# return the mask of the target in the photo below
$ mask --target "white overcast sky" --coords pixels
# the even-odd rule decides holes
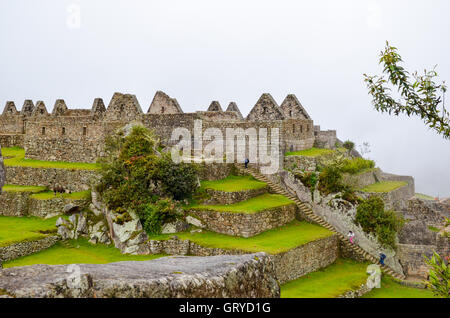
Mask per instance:
[[[262,93],[269,91],[279,104],[288,93],[295,93],[316,123],[324,129],[336,129],[341,140],[352,139],[359,145],[366,141],[370,143],[372,152],[368,155],[386,172],[415,176],[417,192],[450,197],[450,143],[426,128],[420,120],[379,114],[372,108],[363,79],[362,73],[379,74],[378,55],[387,40],[399,48],[409,70],[432,68],[436,63],[440,77],[450,83],[450,0],[420,1],[407,0],[385,1],[267,1],[125,0],[0,0],[0,111],[7,100],[14,100],[20,109],[24,99],[43,100],[51,111],[56,98],[64,98],[70,108],[90,108],[95,97],[102,97],[107,104],[115,91],[136,94],[145,112],[148,108],[155,92],[161,90],[176,98],[185,112],[206,109],[212,100],[219,100],[223,106],[235,100],[245,117]],[[80,9],[79,26],[73,14]]]

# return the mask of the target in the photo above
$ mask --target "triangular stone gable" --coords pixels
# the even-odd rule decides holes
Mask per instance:
[[[294,94],[289,94],[280,106],[284,113],[287,118],[307,119],[311,119],[311,118]]]
[[[208,108],[207,111],[218,111],[223,112],[222,108],[219,102],[217,101],[212,101],[212,102]]]
[[[281,120],[286,119],[282,111],[271,95],[265,92],[259,99],[247,117],[247,120],[252,121],[262,121]]]
[[[234,102],[230,102],[230,103],[226,111],[229,112],[236,112],[241,119],[243,119],[242,113],[240,111],[236,103]]]
[[[106,108],[104,103],[102,99],[100,98],[95,98],[91,110],[91,114],[94,115],[101,115],[105,113],[106,112]]]
[[[63,99],[59,99],[57,100],[56,100],[52,113],[52,115],[56,116],[60,116],[65,114],[68,110],[68,108],[64,100]]]
[[[34,110],[33,111],[32,115],[35,116],[43,116],[48,115],[48,111],[47,110],[44,102],[42,101],[38,101]]]
[[[147,114],[179,114],[183,113],[183,112],[180,106],[175,98],[171,98],[165,93],[161,91],[157,91],[148,110]]]
[[[25,100],[21,110],[21,114],[25,116],[30,116],[32,115],[35,108],[35,106],[32,100]]]
[[[120,120],[128,121],[136,119],[140,117],[143,113],[140,105],[135,95],[118,93],[115,93],[112,98],[106,112],[106,118],[110,120]]]
[[[20,112],[18,112],[14,102],[12,101],[7,101],[6,103],[2,114],[7,116],[10,115],[16,115]]]

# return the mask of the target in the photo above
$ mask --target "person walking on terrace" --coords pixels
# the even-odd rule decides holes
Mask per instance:
[[[354,241],[355,234],[351,231],[349,231],[349,233],[347,235],[349,238],[350,243],[353,244],[354,244],[353,239]]]
[[[248,168],[249,160],[247,157],[244,162],[246,170]]]

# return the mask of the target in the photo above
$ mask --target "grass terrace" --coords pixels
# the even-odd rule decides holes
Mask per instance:
[[[415,288],[402,285],[398,283],[392,278],[387,276],[383,276],[381,283],[381,288],[377,289],[374,289],[370,292],[364,295],[363,298],[438,298],[430,290],[424,289]]]
[[[381,182],[374,183],[372,184],[367,186],[360,190],[364,191],[362,192],[377,193],[386,193],[397,189],[407,185],[407,182],[399,181],[383,181]]]
[[[40,186],[30,186],[16,185],[12,185],[6,184],[2,189],[2,191],[9,192],[19,192],[38,193],[49,190],[46,188],[48,187]]]
[[[301,156],[312,157],[316,157],[324,155],[333,153],[335,151],[330,149],[313,148],[309,148],[311,149],[301,150],[303,151],[289,152],[285,153],[286,156]]]
[[[5,166],[18,167],[45,168],[67,169],[70,170],[95,170],[99,169],[99,165],[95,163],[64,162],[62,161],[45,161],[30,159],[25,159],[25,149],[16,147],[10,148],[2,148],[2,154],[6,159],[4,160]]]
[[[58,265],[82,263],[87,264],[103,264],[122,261],[142,261],[156,259],[166,255],[138,255],[122,254],[120,250],[111,245],[98,244],[94,245],[88,242],[87,239],[77,239],[79,240],[74,240],[56,243],[55,245],[47,249],[31,255],[22,257],[5,263],[3,264],[4,268],[39,264]]]
[[[364,263],[359,263],[355,261],[347,259],[338,259],[335,263],[323,269],[308,274],[299,278],[299,279],[291,281],[281,286],[281,298],[335,298],[343,294],[348,291],[358,289],[367,279],[366,269],[368,264]]]
[[[189,240],[204,247],[225,249],[230,250],[242,250],[250,253],[259,252],[265,252],[271,254],[278,254],[313,241],[325,238],[334,234],[330,231],[317,225],[302,221],[295,220],[286,226],[270,230],[249,238],[236,237],[203,230],[199,233],[184,232],[175,234],[180,239],[185,240]],[[151,240],[168,240],[173,234],[164,234],[150,237]]]
[[[48,200],[56,198],[62,198],[70,200],[76,200],[89,199],[91,195],[91,191],[85,191],[69,193],[61,193],[63,194],[58,193],[55,195],[53,191],[43,191],[45,192],[36,193],[30,196],[30,198],[40,200]]]
[[[293,201],[282,195],[265,193],[265,194],[243,201],[228,205],[192,205],[187,207],[188,209],[201,210],[215,211],[220,212],[241,213],[252,214],[257,213],[261,211],[286,205],[295,204]]]
[[[435,198],[434,197],[427,195],[419,193],[416,193],[415,196],[416,198],[424,200],[433,200],[434,202]]]
[[[43,219],[35,217],[18,217],[0,216],[0,247],[10,245],[16,243],[38,240],[44,238],[49,234],[56,233],[57,229],[55,224],[58,217],[47,219]]]
[[[226,192],[234,192],[250,190],[259,189],[266,187],[266,183],[257,180],[251,176],[237,176],[231,175],[223,179],[214,181],[201,181],[201,189],[209,189]]]

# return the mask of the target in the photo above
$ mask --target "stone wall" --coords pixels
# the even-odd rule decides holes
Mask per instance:
[[[32,193],[22,192],[5,192],[5,191],[0,194],[0,215],[7,216],[34,216],[42,218],[50,218],[62,214],[65,206],[71,204],[83,208],[89,205],[89,200],[73,200],[57,197],[51,199],[45,200],[34,199],[30,197]]]
[[[0,289],[10,297],[20,298],[24,297],[43,298],[69,298],[73,297],[92,298],[215,298],[267,298],[280,296],[280,288],[275,278],[274,266],[270,257],[263,253],[235,256],[217,256],[208,258],[190,257],[166,257],[148,261],[134,262],[125,262],[105,264],[78,264],[81,276],[79,284],[74,284],[67,265],[36,265],[23,267],[11,268],[0,271]]]
[[[0,261],[4,262],[12,260],[28,255],[36,253],[40,251],[48,248],[52,246],[59,240],[59,236],[49,236],[39,240],[24,242],[17,243],[2,247],[0,247]]]
[[[260,189],[253,189],[241,191],[233,192],[220,191],[211,189],[205,189],[206,193],[211,197],[202,202],[202,204],[209,205],[216,205],[214,204],[223,205],[227,205],[242,201],[244,201],[257,196],[265,193],[269,190],[267,186]]]
[[[351,186],[356,189],[360,189],[365,187],[369,185],[380,181],[381,179],[381,171],[378,167],[374,169],[363,173],[357,174],[343,174],[343,180],[342,178],[343,183]]]
[[[18,147],[23,148],[24,146],[24,134],[0,134],[0,146],[5,147]]]
[[[70,191],[75,192],[89,190],[94,181],[99,178],[98,172],[94,170],[72,170],[66,169],[44,168],[18,167],[8,167],[6,170],[6,183],[8,184],[34,186],[46,186],[50,188],[56,185],[59,185]]]
[[[0,147],[0,193],[1,195],[3,185],[5,184],[6,178],[5,169],[2,154],[1,149],[1,145]]]
[[[339,257],[339,241],[337,235],[332,236],[307,243],[282,253],[274,255],[270,255],[275,265],[276,277],[281,284],[318,270],[331,264]],[[187,255],[205,256],[224,255],[240,255],[249,253],[241,250],[229,250],[225,249],[204,247],[188,240],[180,240],[175,236],[168,240],[160,241],[150,240],[148,243],[148,252],[152,254]]]
[[[321,148],[334,149],[337,141],[337,138],[336,131],[334,130],[321,131],[319,126],[314,126],[315,144],[316,147]]]
[[[409,183],[406,185],[396,189],[389,192],[378,193],[358,192],[361,197],[366,198],[373,195],[378,196],[382,198],[385,204],[385,209],[390,209],[396,211],[401,211],[407,209],[408,205],[408,200],[412,198],[415,195],[414,184]]]
[[[254,213],[241,213],[223,212],[200,210],[191,210],[189,213],[200,219],[208,230],[228,235],[244,237],[251,237],[268,230],[286,225],[295,219],[297,208],[298,207],[294,204],[293,204],[265,210]]]

